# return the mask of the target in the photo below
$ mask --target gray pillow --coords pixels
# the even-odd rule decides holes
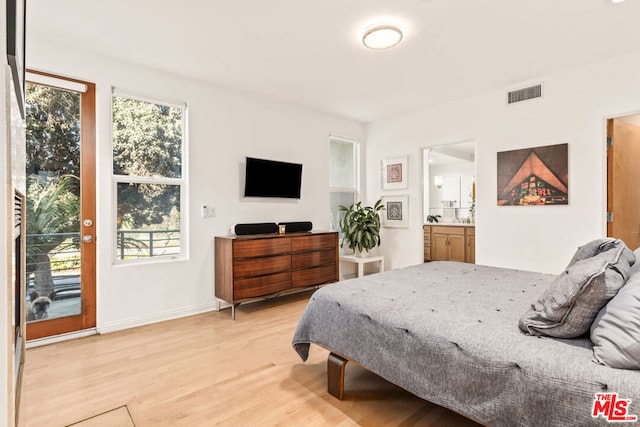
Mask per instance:
[[[591,241],[584,245],[579,247],[578,248],[568,265],[567,268],[574,264],[578,261],[585,259],[590,258],[596,255],[609,249],[616,244],[616,239],[608,237],[609,238],[601,238]]]
[[[591,339],[593,343],[594,362],[614,368],[629,369],[640,369],[640,261],[631,268],[631,274],[626,284],[621,288],[616,296],[599,312],[591,327]],[[640,249],[636,249],[635,254],[638,261],[640,258]]]
[[[631,267],[635,261],[635,256],[621,240],[613,240],[597,255],[576,261],[557,277],[532,306],[520,319],[519,326],[521,330],[530,335],[545,335],[560,338],[572,338],[580,336],[588,332],[593,321],[598,313],[626,282]]]

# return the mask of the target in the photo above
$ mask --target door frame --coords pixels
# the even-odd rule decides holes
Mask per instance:
[[[611,236],[613,232],[613,223],[608,221],[608,213],[613,211],[613,198],[609,196],[614,192],[613,177],[613,168],[611,167],[613,147],[609,145],[609,140],[613,135],[613,122],[616,117],[606,118],[605,127],[605,177],[606,181],[604,186],[605,192],[605,220],[606,236]],[[616,116],[621,117],[623,116]]]
[[[56,87],[55,80],[64,81],[84,85],[87,91],[81,92],[80,129],[81,127],[80,174],[81,207],[80,212],[81,277],[81,314],[27,323],[26,334],[27,340],[46,338],[72,332],[77,332],[96,327],[96,195],[96,84],[89,82],[34,70],[27,70],[28,74],[36,75],[51,79],[51,83],[36,82],[46,86]],[[82,236],[92,235],[92,242],[83,242]],[[85,225],[85,220],[91,220],[91,225]]]
[[[607,237],[611,236],[613,233],[613,223],[608,222],[608,213],[613,211],[613,199],[610,199],[609,195],[614,191],[614,185],[612,177],[612,168],[610,163],[612,160],[612,154],[613,146],[609,146],[609,138],[613,136],[613,121],[624,117],[640,115],[640,110],[631,111],[604,116],[604,136],[603,140],[604,146],[604,179],[605,181],[603,187],[604,209],[603,216],[604,222],[603,231]]]

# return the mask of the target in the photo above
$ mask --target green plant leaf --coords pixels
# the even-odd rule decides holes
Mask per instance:
[[[345,213],[339,222],[340,230],[342,234],[342,244],[346,243],[350,249],[365,250],[369,250],[380,244],[380,227],[381,223],[379,211],[384,209],[381,198],[372,206],[363,206],[361,200],[348,207],[340,206],[339,209]]]

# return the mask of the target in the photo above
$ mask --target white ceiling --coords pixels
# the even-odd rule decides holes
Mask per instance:
[[[631,0],[615,5],[606,0],[214,0],[27,0],[27,42],[40,38],[88,49],[136,63],[365,122],[376,120],[470,95],[520,83],[527,80],[640,50],[640,0]],[[361,29],[385,16],[406,28],[403,42],[392,50],[374,51],[365,49],[360,42]]]

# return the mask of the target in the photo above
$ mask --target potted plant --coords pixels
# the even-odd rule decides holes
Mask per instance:
[[[437,219],[441,218],[441,215],[431,215],[431,214],[427,216],[427,222],[430,223],[437,223],[440,221]]]
[[[339,211],[345,213],[340,222],[340,230],[342,234],[341,248],[346,243],[348,247],[356,252],[359,252],[361,256],[365,256],[367,252],[375,247],[380,245],[380,227],[381,223],[379,215],[379,211],[383,210],[384,206],[380,198],[373,206],[363,206],[361,201],[356,202],[349,207],[339,206]]]

